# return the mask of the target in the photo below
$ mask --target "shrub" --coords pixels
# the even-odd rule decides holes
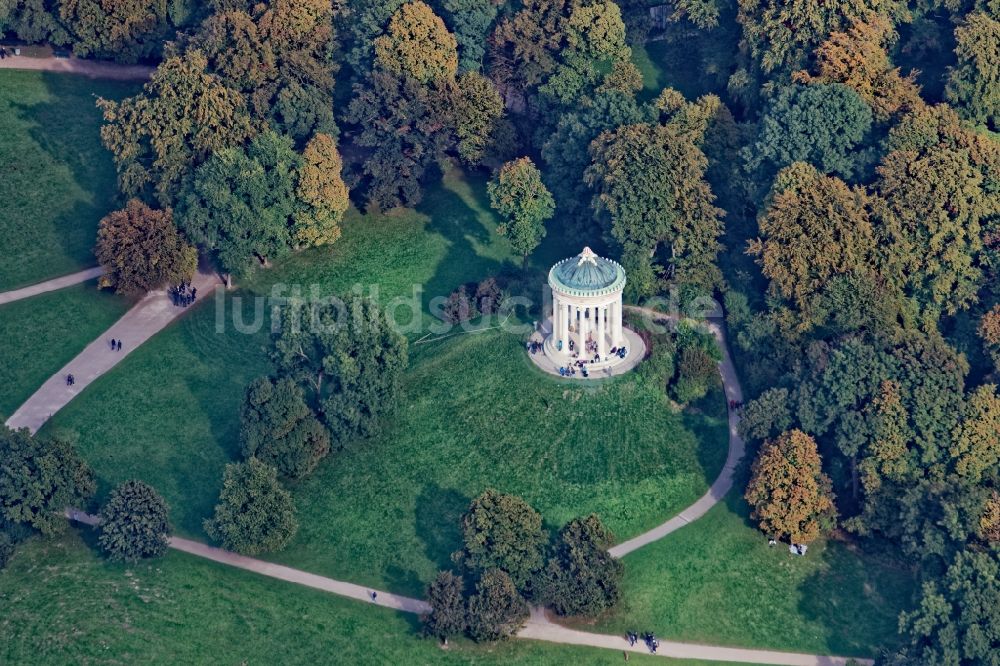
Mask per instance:
[[[254,458],[250,458],[246,462],[227,465],[224,473],[223,486],[213,517],[205,521],[205,529],[209,536],[227,548],[248,555],[282,549],[294,536],[298,527],[291,495],[278,482],[276,469]]]

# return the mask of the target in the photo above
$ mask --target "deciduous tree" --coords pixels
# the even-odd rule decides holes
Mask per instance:
[[[302,390],[290,377],[275,381],[265,376],[255,380],[248,386],[241,411],[240,438],[244,457],[255,457],[263,462],[273,466],[285,477],[296,479],[309,475],[330,450],[330,435],[305,403]]]
[[[105,123],[101,130],[102,141],[113,155],[118,172],[120,189],[128,197],[150,192],[164,206],[172,205],[182,180],[199,164],[215,152],[242,144],[255,133],[241,94],[224,86],[215,75],[206,72],[207,60],[200,52],[193,50],[182,56],[168,57],[158,67],[139,95],[117,102],[102,99],[97,102],[103,110]]]
[[[288,310],[282,320],[282,329],[275,339],[272,357],[281,373],[306,388],[310,404],[318,411],[337,445],[342,446],[352,438],[369,436],[378,430],[382,416],[391,412],[399,398],[401,376],[407,365],[407,341],[395,330],[376,302],[358,297],[347,302],[311,304],[307,311]]]
[[[994,477],[1000,480],[1000,400],[994,384],[986,384],[976,388],[966,399],[961,424],[957,427],[953,436],[950,452],[957,474],[973,484],[979,483],[984,477]]]
[[[922,597],[916,611],[902,613],[900,624],[901,632],[909,638],[909,657],[920,664],[953,664],[959,666],[969,666],[992,663],[1000,652],[1000,604],[996,603],[1000,595],[1000,558],[996,549],[985,552],[966,550],[958,555],[941,580],[930,580],[924,583]]]
[[[491,205],[499,214],[502,221],[497,230],[502,235],[508,238],[514,251],[521,255],[526,263],[527,257],[538,245],[545,236],[544,222],[554,215],[555,204],[551,194],[542,182],[541,174],[529,157],[523,157],[503,165],[495,179],[490,181],[488,188]]]
[[[830,479],[822,472],[820,458],[815,440],[799,430],[792,430],[764,443],[752,467],[752,476],[744,495],[752,507],[751,518],[757,521],[762,532],[780,538],[788,537],[793,544],[809,543],[817,538],[821,532],[832,527],[836,516]]]
[[[60,437],[44,437],[32,436],[27,429],[12,430],[0,424],[0,518],[14,523],[25,524],[47,535],[59,531],[66,523],[63,513],[67,507],[78,506],[94,494],[96,485],[92,471],[70,442]]]
[[[456,559],[469,569],[481,571],[498,568],[511,576],[518,589],[523,589],[534,573],[543,567],[542,550],[548,538],[542,528],[541,516],[521,498],[489,489],[473,500],[462,519],[463,550],[456,553]]]
[[[1000,19],[985,12],[973,12],[966,15],[963,21],[955,30],[957,65],[950,70],[946,92],[947,99],[953,103],[962,116],[977,123],[987,124],[994,130],[1000,129]]]
[[[110,213],[102,219],[99,225],[95,254],[104,271],[99,283],[101,287],[112,288],[122,294],[140,294],[191,279],[197,268],[197,250],[186,242],[174,226],[171,209],[155,210],[136,199],[131,199],[124,209]]]
[[[512,579],[506,572],[496,569],[491,569],[484,572],[477,585],[475,594],[469,599],[469,632],[471,637],[478,641],[494,641],[504,639],[514,635],[529,617],[529,607],[519,593]]]
[[[559,615],[597,615],[615,606],[621,598],[621,584],[623,569],[621,562],[610,555],[607,550],[614,543],[614,537],[594,513],[584,518],[575,519],[566,524],[559,533],[553,554],[541,576],[539,597]]]
[[[267,266],[270,259],[282,256],[291,250],[295,220],[301,209],[296,190],[302,158],[294,150],[289,138],[268,131],[259,135],[245,148],[232,148],[219,151],[198,168],[182,190],[176,211],[179,225],[191,239],[215,255],[224,270],[240,275],[250,273],[257,262]]]
[[[169,518],[169,507],[162,497],[150,486],[138,480],[131,480],[118,485],[110,494],[100,513],[99,543],[110,559],[128,562],[135,562],[141,559],[160,557],[165,554],[168,548],[171,529]]]
[[[792,312],[777,312],[785,330],[803,332],[821,323],[819,314],[823,309],[821,302],[824,288],[837,276],[855,275],[873,279],[876,238],[869,216],[867,195],[862,191],[850,188],[838,178],[823,175],[813,166],[798,161],[779,172],[757,223],[762,236],[749,244],[748,253],[757,256],[762,272],[770,281],[768,293],[792,307]]]
[[[623,249],[623,263],[630,276],[629,284],[634,295],[645,296],[655,292],[657,276],[665,270],[672,282],[710,289],[722,279],[714,260],[720,248],[718,237],[722,233],[721,210],[712,205],[715,198],[705,178],[707,159],[689,135],[679,133],[675,127],[642,123],[623,126],[612,132],[604,132],[590,145],[591,165],[585,174],[585,180],[595,192],[593,207],[599,219]],[[662,245],[668,264],[665,268],[654,266],[654,257]]]
[[[403,5],[392,15],[385,34],[374,40],[375,65],[397,76],[406,76],[425,84],[433,80],[455,78],[458,66],[457,41],[430,6],[420,0],[414,0]]]
[[[113,58],[120,62],[133,63],[142,58],[158,55],[173,29],[167,3],[162,0],[127,0],[115,2],[103,2],[99,0],[59,0],[59,13],[63,23],[73,36],[73,50],[77,55],[104,58]]]
[[[467,621],[466,614],[466,605],[464,597],[464,579],[450,571],[440,571],[434,581],[427,588],[426,595],[431,611],[422,617],[425,634],[436,637],[446,644],[449,637],[462,634],[465,629]]]
[[[291,496],[279,483],[276,469],[254,458],[250,458],[246,462],[227,464],[224,474],[222,490],[212,518],[206,520],[204,526],[207,534],[225,548],[247,555],[280,550],[293,538],[298,528],[294,505]]]
[[[327,245],[337,240],[341,233],[340,224],[349,205],[348,189],[342,178],[343,163],[334,138],[327,134],[317,133],[306,145],[302,155],[302,163],[298,173],[296,195],[304,208],[296,215],[293,235],[296,243],[309,246]]]

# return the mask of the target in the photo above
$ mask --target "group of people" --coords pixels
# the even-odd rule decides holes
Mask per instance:
[[[75,383],[75,376],[71,373],[66,376],[66,385],[69,386],[73,386]]]
[[[737,410],[742,408],[744,403],[741,401],[733,400],[729,400],[728,405],[730,410]]]
[[[186,307],[192,304],[196,299],[197,293],[197,289],[193,287],[187,282],[181,282],[179,285],[171,287],[169,291],[175,306]]]
[[[651,653],[655,654],[659,644],[658,640],[652,632],[646,632],[642,635],[642,639]],[[634,631],[630,631],[626,633],[626,639],[630,646],[634,646],[638,641],[640,637],[638,633]]]
[[[559,375],[566,377],[572,377],[576,375],[578,371],[579,371],[585,379],[590,376],[585,364],[581,361],[577,361],[575,364],[568,366],[561,366],[559,369]]]
[[[535,354],[542,350],[543,343],[533,340],[532,340],[527,343],[527,348],[530,354],[534,355]]]
[[[110,341],[110,349],[113,351],[122,351],[122,341],[119,339],[115,339],[113,337]]]

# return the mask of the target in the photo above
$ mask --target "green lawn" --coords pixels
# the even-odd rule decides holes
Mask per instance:
[[[98,220],[115,206],[116,176],[110,155],[102,146],[99,134],[101,114],[94,104],[98,96],[117,99],[136,93],[139,84],[94,80],[79,76],[28,71],[0,70],[0,160],[3,176],[0,180],[0,234],[4,238],[5,260],[0,265],[0,291],[80,270],[96,263],[92,253]]]
[[[747,521],[747,505],[733,492],[722,502],[701,519],[664,539],[625,557],[624,603],[619,611],[599,623],[599,631],[651,630],[668,639],[855,656],[873,656],[879,647],[891,645],[896,639],[898,614],[909,606],[918,583],[899,561],[886,555],[859,552],[856,547],[831,540],[814,543],[805,557],[791,556],[785,544],[769,548],[765,538]]]
[[[621,652],[517,640],[484,646],[455,640],[447,651],[437,647],[436,641],[420,638],[416,617],[222,566],[174,551],[162,560],[128,566],[107,563],[88,548],[74,531],[65,537],[52,541],[34,540],[24,545],[6,570],[0,572],[0,663],[11,664],[188,664],[199,663],[260,665],[267,664],[535,664],[542,666],[571,663],[585,665],[617,664],[622,661]],[[709,661],[668,661],[678,666],[709,666]],[[661,659],[632,654],[639,663],[664,663]]]
[[[653,99],[666,87],[671,87],[681,92],[691,102],[698,96],[711,93],[725,96],[727,81],[732,69],[740,36],[740,29],[733,12],[725,11],[720,18],[720,25],[710,30],[697,30],[685,21],[671,24],[667,27],[664,38],[632,46],[632,60],[643,76],[643,88],[639,94],[641,99]]]
[[[0,306],[0,338],[5,342],[0,349],[0,386],[5,387],[0,393],[0,423],[4,420],[19,406],[49,377],[57,371],[126,312],[131,303],[128,299],[97,289],[94,281]]]
[[[577,383],[565,384],[538,373],[523,354],[520,335],[493,331],[411,346],[412,366],[405,379],[403,403],[381,436],[332,455],[316,475],[294,488],[302,529],[295,543],[277,558],[309,570],[417,594],[456,547],[456,520],[471,498],[489,486],[524,495],[554,527],[575,516],[596,510],[623,539],[662,521],[704,492],[725,458],[726,434],[721,394],[706,402],[707,413],[675,414],[658,390],[633,377],[586,389]],[[150,341],[54,417],[48,428],[73,431],[81,451],[99,474],[103,491],[126,478],[139,477],[153,484],[170,501],[178,530],[204,539],[200,524],[215,504],[224,464],[238,457],[238,410],[245,384],[266,371],[267,330],[254,335],[238,333],[228,319],[239,297],[243,310],[251,310],[250,289],[269,294],[274,286],[320,286],[322,293],[344,293],[359,283],[367,294],[375,284],[383,301],[412,293],[413,285],[426,285],[424,296],[448,293],[457,284],[497,272],[510,260],[507,244],[495,235],[493,218],[474,203],[482,200],[482,180],[467,181],[453,172],[421,209],[378,216],[351,215],[342,240],[331,250],[305,253],[260,276],[245,291],[225,300],[224,333],[217,333],[217,305],[209,300]]]

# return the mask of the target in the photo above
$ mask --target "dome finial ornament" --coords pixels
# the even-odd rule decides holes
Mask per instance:
[[[585,246],[581,253],[578,255],[579,259],[577,265],[581,267],[584,263],[588,263],[596,265],[598,257],[591,249],[589,246]]]

